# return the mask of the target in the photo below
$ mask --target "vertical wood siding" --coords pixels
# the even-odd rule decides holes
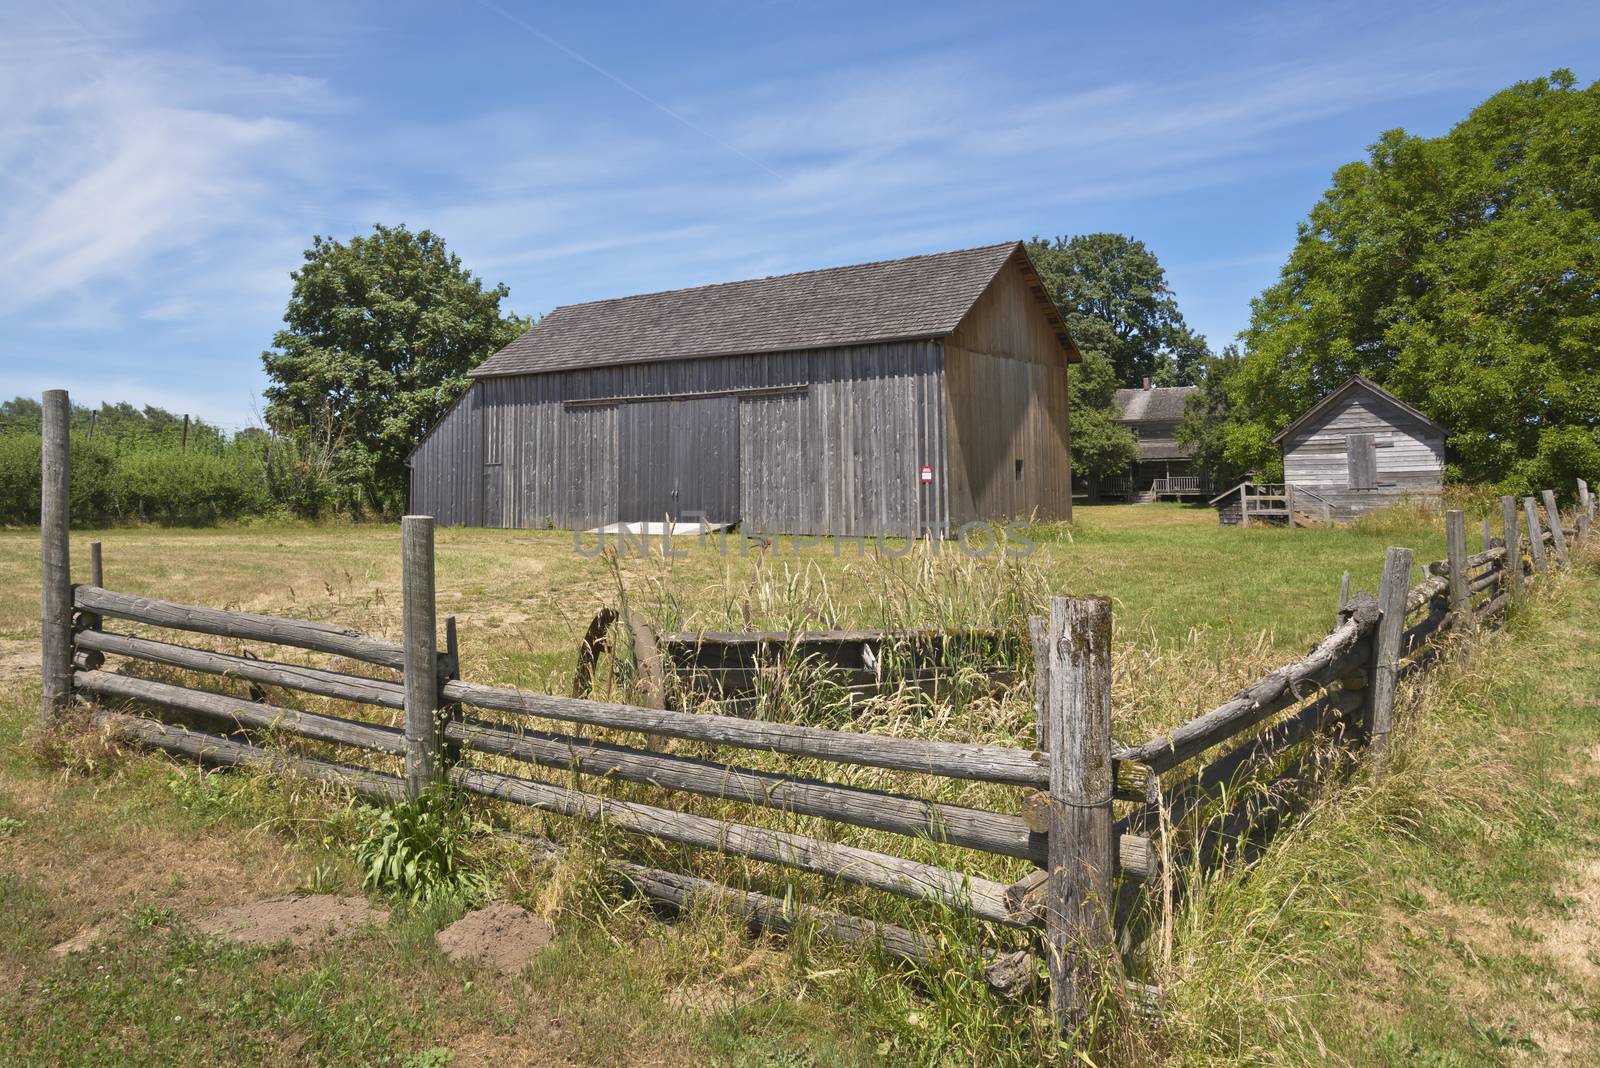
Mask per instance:
[[[1330,501],[1337,514],[1347,516],[1390,504],[1407,495],[1437,494],[1443,485],[1444,437],[1435,429],[1394,404],[1366,389],[1355,390],[1282,441],[1286,482],[1315,492]]]
[[[433,514],[440,523],[495,526],[583,528],[617,520],[621,469],[619,404],[567,407],[563,402],[803,386],[801,394],[741,397],[724,407],[738,423],[738,499],[741,522],[750,531],[876,536],[942,529],[946,520],[944,442],[946,420],[939,345],[931,341],[642,364],[479,380],[412,456],[412,509]],[[936,472],[933,484],[918,481],[924,463]]]
[[[1048,320],[1024,282],[1020,267],[1009,263],[945,344],[945,373],[951,465],[949,516],[956,525],[975,519],[1037,515],[1047,519],[1071,519],[1071,481],[1066,358]]]

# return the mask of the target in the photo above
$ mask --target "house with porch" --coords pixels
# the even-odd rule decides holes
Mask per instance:
[[[1138,455],[1125,476],[1101,479],[1096,489],[1098,497],[1144,503],[1156,500],[1203,500],[1209,493],[1209,482],[1204,472],[1195,469],[1192,452],[1175,441],[1176,428],[1183,416],[1187,400],[1197,390],[1194,386],[1154,387],[1149,378],[1144,378],[1141,387],[1116,390],[1113,401],[1117,414],[1116,421],[1130,430],[1138,440]]]

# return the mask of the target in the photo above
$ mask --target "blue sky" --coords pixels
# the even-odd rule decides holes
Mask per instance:
[[[1437,135],[1497,88],[1566,65],[1585,83],[1600,74],[1600,6],[1588,3],[1143,4],[684,2],[647,6],[494,2],[333,4],[27,3],[0,6],[0,397],[65,385],[79,401],[150,402],[232,426],[252,423],[263,383],[259,357],[279,323],[294,268],[314,232],[344,238],[379,221],[436,229],[485,280],[510,284],[512,309],[533,314],[569,302],[1042,235],[1117,230],[1140,237],[1159,254],[1189,322],[1220,347],[1247,322],[1249,300],[1274,278],[1301,220],[1339,164],[1356,158],[1387,127]]]

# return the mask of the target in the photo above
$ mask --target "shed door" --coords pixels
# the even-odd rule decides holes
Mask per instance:
[[[1346,435],[1349,487],[1353,489],[1366,490],[1376,488],[1376,455],[1374,435],[1370,433]]]
[[[703,516],[709,522],[736,523],[739,519],[738,398],[724,396],[627,403],[619,411],[620,474],[618,519],[626,521],[694,520]]]

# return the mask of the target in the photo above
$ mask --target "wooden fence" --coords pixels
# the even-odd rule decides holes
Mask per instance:
[[[1399,678],[1422,665],[1439,635],[1499,617],[1541,571],[1567,563],[1569,537],[1585,540],[1594,510],[1585,485],[1574,529],[1564,531],[1551,493],[1525,501],[1527,561],[1517,502],[1504,499],[1502,535],[1468,556],[1463,516],[1448,513],[1449,559],[1428,565],[1425,581],[1410,588],[1411,550],[1390,549],[1378,595],[1340,593],[1338,624],[1309,655],[1268,674],[1219,706],[1159,736],[1125,747],[1112,741],[1110,602],[1102,598],[1052,597],[1048,617],[1029,621],[1035,654],[1035,748],[926,741],[578,699],[463,681],[452,620],[438,648],[431,517],[402,519],[403,637],[399,644],[330,624],[185,605],[106,589],[99,543],[91,544],[91,583],[74,586],[69,578],[67,400],[63,391],[45,394],[42,527],[42,716],[51,724],[77,694],[91,702],[97,723],[125,738],[218,765],[254,766],[334,784],[383,802],[413,796],[435,783],[632,834],[790,867],[963,912],[992,924],[1038,931],[1055,1011],[1065,1030],[1081,1017],[1152,887],[1169,910],[1173,877],[1187,861],[1229,855],[1272,826],[1278,794],[1250,791],[1235,805],[1238,785],[1267,775],[1281,785],[1312,781],[1330,739],[1345,753],[1364,743],[1381,774]],[[594,793],[483,767],[479,755],[793,813],[1030,861],[1040,870],[1012,886],[933,864],[819,838]],[[876,944],[893,957],[919,962],[934,960],[936,948],[910,929],[788,902],[679,873],[612,859],[607,868],[655,900],[678,906],[709,895],[763,926],[784,931],[803,918],[824,936]],[[1009,786],[1023,793],[1010,813],[664,752],[649,743],[661,738]],[[401,712],[402,727],[283,707],[107,670],[107,656],[142,661]],[[241,656],[105,629],[110,620],[315,651],[385,670],[386,678]],[[401,758],[404,776],[273,747],[274,734]],[[1039,959],[1025,951],[990,955],[986,973],[996,986],[1016,987],[1038,971]],[[527,726],[528,718],[645,735],[640,747]],[[162,720],[163,711],[218,726],[220,734]],[[105,707],[130,701],[146,711],[134,715]],[[524,837],[530,848],[549,852],[555,845]]]

